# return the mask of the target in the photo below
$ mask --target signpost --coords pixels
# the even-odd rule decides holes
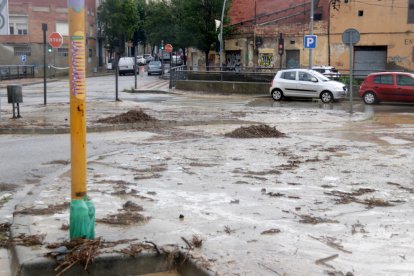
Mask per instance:
[[[304,38],[304,48],[314,49],[316,48],[317,40],[317,36],[315,35],[305,35]]]
[[[350,66],[349,65],[350,71],[349,76],[350,104],[350,112],[352,115],[353,111],[352,105],[353,97],[353,45],[359,42],[360,38],[360,34],[356,29],[350,28],[346,30],[345,30],[343,34],[342,35],[342,40],[344,44],[348,44],[349,48]]]
[[[49,44],[54,48],[59,48],[63,43],[63,38],[61,34],[57,32],[53,32],[49,37]]]

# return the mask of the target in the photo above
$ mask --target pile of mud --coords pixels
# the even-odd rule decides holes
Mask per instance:
[[[100,119],[97,121],[98,123],[117,124],[131,123],[148,122],[153,122],[158,120],[145,113],[141,110],[129,110],[131,111],[114,116]]]
[[[286,135],[285,134],[279,131],[274,127],[271,127],[267,125],[262,124],[260,125],[252,125],[248,127],[241,127],[229,133],[224,134],[226,137],[237,138],[274,138],[283,137]]]

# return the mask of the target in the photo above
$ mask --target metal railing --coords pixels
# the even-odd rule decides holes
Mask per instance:
[[[15,79],[24,78],[34,78],[35,74],[34,69],[34,65],[0,65],[0,81],[3,80]]]
[[[277,71],[273,68],[259,67],[227,67],[211,66],[207,67],[203,66],[192,66],[185,65],[171,68],[170,73],[170,89],[176,86],[176,80],[190,80],[213,81],[247,82],[264,82],[269,83],[273,78]]]

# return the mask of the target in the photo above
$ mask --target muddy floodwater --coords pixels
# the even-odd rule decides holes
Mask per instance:
[[[120,115],[134,109],[135,118],[151,118],[151,124],[126,130],[90,134],[88,145],[93,151],[102,146],[115,149],[88,157],[88,193],[96,207],[96,234],[107,240],[118,240],[124,237],[153,242],[159,246],[172,245],[188,253],[199,266],[218,275],[414,275],[414,166],[414,115],[410,113],[369,112],[356,106],[352,115],[344,108],[321,108],[274,106],[271,101],[267,107],[246,97],[187,95],[183,94],[164,101],[140,101],[131,94],[129,100],[123,100]],[[53,179],[53,185],[44,185],[36,202],[45,206],[68,200],[70,179],[69,168],[61,164],[58,170],[47,179]],[[64,239],[66,234],[50,226],[67,222],[68,213],[49,216],[36,215],[32,217],[37,233],[47,232],[46,241]],[[121,118],[105,113],[94,117],[102,124]],[[34,206],[26,201],[25,207]]]

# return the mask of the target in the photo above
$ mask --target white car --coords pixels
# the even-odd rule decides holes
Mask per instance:
[[[147,63],[145,58],[142,56],[137,56],[137,64],[140,65],[145,65]]]
[[[341,75],[335,67],[331,66],[313,66],[312,69],[320,73],[329,78],[337,80],[339,79]]]
[[[118,63],[119,76],[120,75],[124,75],[128,73],[134,73],[134,58],[132,57],[121,57]]]
[[[269,90],[271,96],[275,101],[279,101],[284,97],[317,98],[321,99],[322,103],[328,103],[346,97],[347,93],[347,89],[346,85],[340,82],[329,79],[320,73],[316,71],[308,69],[290,69],[278,71],[271,83],[271,86]]]

